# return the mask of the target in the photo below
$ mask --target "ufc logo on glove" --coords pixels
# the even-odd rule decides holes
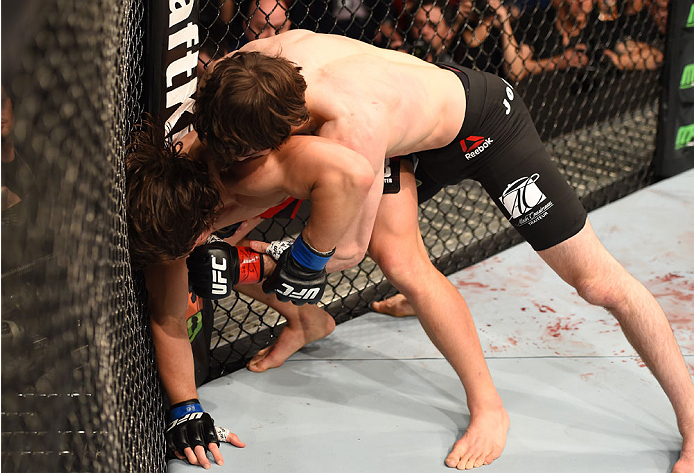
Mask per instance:
[[[187,414],[180,418],[173,420],[168,427],[167,432],[178,425],[194,420],[202,418],[204,412],[192,412]]]
[[[227,279],[223,277],[223,273],[227,268],[227,262],[225,258],[222,258],[222,262],[218,264],[216,257],[212,255],[211,259],[212,277],[212,294],[217,295],[226,294],[228,290],[227,287]]]
[[[310,300],[315,298],[319,295],[320,289],[319,287],[307,288],[301,289],[300,291],[296,291],[295,288],[285,283],[281,283],[284,288],[284,291],[278,289],[276,293],[293,299],[306,300]]]
[[[291,301],[294,305],[317,304],[323,295],[327,281],[327,275],[325,267],[330,258],[334,254],[335,248],[329,252],[321,252],[313,248],[307,243],[303,241],[301,234],[293,243],[285,242],[272,242],[265,251],[278,262],[274,272],[263,284],[263,291],[267,294],[274,293],[281,302]]]

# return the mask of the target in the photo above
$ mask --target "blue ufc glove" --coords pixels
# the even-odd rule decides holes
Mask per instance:
[[[277,260],[277,268],[263,284],[263,289],[266,294],[275,294],[278,300],[285,302],[289,301],[298,306],[308,303],[317,304],[323,296],[327,282],[327,273],[324,268],[336,249],[326,253],[317,251],[305,242],[300,235],[295,242],[289,246],[288,242],[273,242],[267,250],[268,254]]]
[[[170,414],[170,422],[165,432],[166,443],[169,449],[183,454],[184,450],[189,447],[192,449],[201,444],[207,452],[210,443],[216,443],[219,447],[219,442],[217,433],[213,420],[209,414],[204,412],[202,407],[197,398],[171,405]]]

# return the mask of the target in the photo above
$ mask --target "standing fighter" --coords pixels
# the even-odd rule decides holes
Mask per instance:
[[[352,218],[341,207],[354,210],[355,197],[311,215],[312,224],[283,256],[265,288],[285,300],[311,295],[320,284],[319,272],[341,270],[359,263],[367,250],[388,278],[411,303],[428,335],[454,368],[464,385],[471,417],[468,429],[446,458],[446,465],[465,470],[497,459],[505,444],[509,421],[484,360],[471,315],[460,293],[430,262],[418,230],[416,189],[412,165],[402,162],[401,192],[381,197],[384,158],[416,153],[422,172],[442,186],[470,178],[478,180],[515,227],[550,266],[588,302],[608,309],[618,320],[626,336],[658,380],[673,405],[683,439],[682,453],[672,472],[694,471],[694,387],[667,319],[652,295],[607,252],[595,235],[578,198],[549,159],[525,106],[510,85],[495,76],[445,64],[433,65],[401,53],[381,49],[347,38],[298,30],[254,42],[215,63],[197,95],[195,127],[206,146],[219,157],[234,157],[225,188],[258,196],[275,190],[281,181],[300,181],[314,171],[301,162],[301,142],[296,142],[281,158],[276,152],[292,135],[312,133],[346,146],[366,158],[376,178]],[[343,232],[334,232],[336,219],[344,222]]]

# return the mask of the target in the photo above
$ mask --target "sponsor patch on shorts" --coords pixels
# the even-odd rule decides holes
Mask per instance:
[[[466,138],[460,141],[460,145],[466,159],[470,160],[483,152],[492,144],[494,140],[488,137],[486,138],[482,136],[471,135]]]
[[[540,177],[539,173],[535,173],[528,177],[522,177],[507,185],[500,198],[503,205],[510,215],[510,220],[516,220],[514,224],[516,226],[531,225],[548,215],[548,212],[554,205],[553,201],[549,200],[536,183]]]

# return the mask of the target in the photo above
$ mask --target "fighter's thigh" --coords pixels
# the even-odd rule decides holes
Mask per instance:
[[[394,194],[386,194],[382,196],[378,209],[369,245],[369,255],[380,264],[385,259],[395,254],[399,254],[404,258],[416,257],[421,258],[423,254],[426,258],[426,250],[423,245],[419,228],[419,221],[417,191],[412,164],[408,161],[401,161],[400,191]]]

